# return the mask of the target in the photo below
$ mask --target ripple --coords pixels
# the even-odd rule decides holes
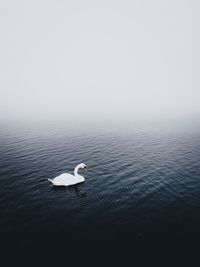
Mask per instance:
[[[132,133],[118,134],[106,132],[91,134],[86,133],[82,134],[54,131],[52,130],[40,136],[39,132],[31,132],[27,134],[15,136],[10,133],[2,134],[2,148],[0,152],[0,208],[5,218],[1,223],[5,227],[8,222],[16,221],[16,215],[21,225],[31,226],[33,221],[37,224],[44,222],[48,225],[65,224],[97,222],[106,222],[116,221],[123,224],[133,215],[135,220],[142,222],[149,217],[163,216],[163,212],[169,207],[174,207],[174,218],[178,217],[177,209],[184,213],[183,203],[186,198],[190,206],[195,208],[200,201],[200,169],[199,165],[200,155],[200,141],[198,136],[193,139],[183,136],[175,136],[147,133]],[[75,165],[80,162],[85,162],[89,165],[85,183],[75,187],[56,189],[50,187],[47,178],[51,178],[63,172],[72,172]],[[55,222],[49,223],[53,216]]]

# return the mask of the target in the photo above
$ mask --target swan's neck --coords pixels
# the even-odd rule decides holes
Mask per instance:
[[[79,176],[78,171],[80,167],[78,166],[76,166],[74,170],[74,176]]]

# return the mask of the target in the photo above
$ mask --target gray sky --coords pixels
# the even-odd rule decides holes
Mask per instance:
[[[0,50],[0,118],[48,120],[46,119],[85,120],[139,119],[193,116],[200,116],[200,37],[199,33],[200,19],[199,15],[200,9],[200,1],[182,0],[164,1],[156,0],[121,1],[111,0],[91,1],[43,0],[25,1],[3,0],[0,5],[0,31],[1,35]]]

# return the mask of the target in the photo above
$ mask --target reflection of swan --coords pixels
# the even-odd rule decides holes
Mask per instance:
[[[74,175],[68,173],[64,173],[58,176],[53,179],[48,179],[53,185],[58,186],[68,186],[77,184],[85,181],[85,178],[77,173],[80,168],[87,170],[87,168],[86,164],[82,163],[78,165],[77,165],[74,170]]]
[[[87,192],[82,192],[79,188],[80,185],[73,185],[75,186],[68,187],[69,192],[74,195],[75,193],[76,197],[81,198],[85,198],[87,196],[86,193]]]

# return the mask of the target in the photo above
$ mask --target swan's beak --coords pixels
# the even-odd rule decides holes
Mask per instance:
[[[87,167],[84,167],[84,169],[87,173]]]

